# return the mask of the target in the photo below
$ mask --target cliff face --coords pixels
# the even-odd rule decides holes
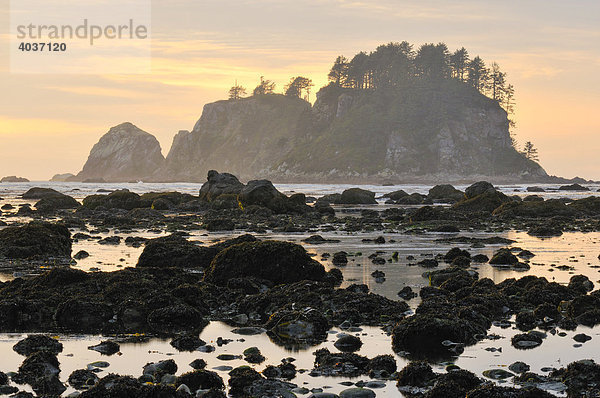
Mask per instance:
[[[160,144],[154,136],[142,130],[130,123],[124,123],[110,129],[93,147],[82,171],[72,179],[78,181],[103,179],[107,181],[121,181],[144,180],[164,165],[164,158],[161,152]]]
[[[127,123],[113,128],[94,147],[78,179],[101,178],[107,180],[204,181],[209,169],[225,170],[244,179],[267,178],[278,181],[332,182],[423,181],[429,180],[450,181],[474,179],[540,181],[548,176],[537,162],[528,160],[511,146],[507,114],[498,104],[464,84],[448,81],[432,86],[416,86],[373,91],[343,89],[329,86],[322,89],[314,106],[302,100],[274,94],[255,96],[239,100],[221,101],[205,105],[201,117],[191,131],[180,131],[175,137],[167,158],[163,161],[158,142],[150,135]]]
[[[263,95],[234,101],[220,101],[205,105],[202,115],[191,132],[181,131],[175,136],[164,167],[155,174],[155,179],[168,180],[204,181],[209,170],[214,169],[225,170],[242,178],[249,179],[263,174],[274,165],[282,161],[286,153],[289,153],[297,141],[306,121],[310,119],[310,104],[299,99],[276,95]]]
[[[408,180],[427,176],[442,179],[457,179],[474,176],[506,177],[510,179],[538,179],[546,176],[545,171],[536,163],[528,160],[514,149],[511,144],[507,114],[498,104],[469,88],[461,86],[398,89],[391,92],[363,92],[330,88],[322,89],[313,109],[315,138],[298,144],[278,166],[287,176],[333,179],[376,177]]]

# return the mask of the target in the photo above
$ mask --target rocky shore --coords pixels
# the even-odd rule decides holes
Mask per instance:
[[[427,195],[395,191],[381,198],[359,187],[314,199],[301,194],[284,195],[268,180],[239,181],[234,175],[210,171],[197,196],[177,192],[135,193],[123,190],[87,196],[82,201],[48,188],[32,188],[21,196],[35,204],[2,209],[0,236],[0,270],[25,274],[0,283],[0,333],[34,333],[13,347],[24,359],[16,374],[0,373],[0,394],[29,397],[20,387],[28,384],[37,396],[59,396],[69,387],[81,392],[80,397],[225,397],[250,397],[337,396],[293,383],[298,371],[293,359],[265,358],[257,348],[239,354],[249,365],[230,369],[227,380],[198,361],[193,371],[179,374],[172,359],[149,364],[129,375],[97,375],[101,365],[79,369],[61,380],[58,356],[63,344],[50,336],[68,334],[102,334],[107,339],[91,349],[108,354],[119,353],[119,345],[154,337],[167,338],[178,351],[198,351],[210,345],[198,337],[210,322],[222,321],[242,335],[267,334],[274,344],[285,347],[316,347],[326,341],[332,327],[346,331],[335,342],[336,352],[326,348],[314,349],[314,368],[302,370],[315,377],[367,377],[371,384],[351,383],[339,397],[377,397],[377,383],[396,383],[398,397],[547,397],[549,383],[562,385],[567,397],[600,396],[600,366],[590,357],[538,375],[524,363],[480,375],[450,364],[443,373],[435,372],[430,365],[458,358],[469,346],[495,338],[490,328],[501,325],[518,329],[510,344],[519,350],[544,350],[544,340],[551,335],[600,325],[600,293],[587,275],[572,275],[567,285],[533,275],[496,282],[479,276],[478,263],[513,270],[529,270],[533,253],[500,236],[480,240],[461,235],[461,231],[494,231],[527,230],[530,236],[549,238],[568,232],[600,232],[600,197],[543,200],[535,186],[525,198],[506,195],[482,180],[461,191],[448,184],[433,186]],[[403,288],[395,300],[371,292],[365,283],[344,283],[344,266],[361,254],[342,251],[323,254],[320,262],[300,244],[263,238],[270,233],[307,233],[309,244],[337,243],[320,235],[333,231],[371,234],[365,245],[385,244],[388,230],[410,235],[442,231],[453,247],[443,255],[413,259],[427,285],[418,291]],[[142,249],[136,266],[112,272],[83,272],[74,265],[90,253],[72,251],[73,242],[90,240],[100,245],[128,245]],[[391,336],[391,351],[410,362],[399,369],[394,354],[367,357],[357,353],[362,345],[360,326],[377,326]],[[237,232],[234,236],[206,246],[188,238],[194,231]],[[398,254],[374,253],[369,259],[375,264],[397,261]],[[164,236],[148,239],[130,233],[143,230],[165,231]],[[499,245],[490,257],[477,253],[477,249],[488,244]],[[493,382],[510,378],[520,388],[506,387]],[[356,211],[349,217],[340,214],[340,205]],[[371,275],[382,284],[386,274],[378,270]],[[563,191],[584,190],[583,185],[562,186]],[[323,267],[322,260],[331,257],[334,267]],[[378,211],[377,199],[387,205]],[[582,332],[582,344],[591,337]],[[418,295],[418,305],[408,305]],[[111,235],[98,239],[100,231]]]

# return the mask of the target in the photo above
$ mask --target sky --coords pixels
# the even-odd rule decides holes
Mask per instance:
[[[281,90],[291,76],[303,75],[312,78],[316,87],[325,86],[329,69],[337,55],[352,56],[360,51],[372,51],[380,44],[405,40],[415,44],[446,42],[451,51],[464,46],[471,56],[480,55],[489,65],[493,60],[499,64],[516,90],[516,136],[519,143],[532,141],[539,151],[540,162],[549,174],[600,180],[600,2],[596,0],[557,1],[553,0],[454,0],[368,0],[227,0],[152,0],[152,53],[150,73],[130,74],[20,74],[11,72],[9,60],[9,0],[0,0],[0,176],[19,175],[34,180],[47,180],[55,173],[80,172],[92,146],[111,127],[128,120],[158,138],[165,156],[177,131],[191,129],[201,114],[204,104],[226,98],[228,90],[236,81],[251,90],[263,75],[277,83],[277,90]],[[96,2],[114,0],[86,0]]]

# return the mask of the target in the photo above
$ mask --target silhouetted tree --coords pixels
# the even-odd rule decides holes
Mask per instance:
[[[524,145],[523,151],[522,152],[524,156],[528,159],[535,161],[539,161],[538,155],[538,151],[531,142],[532,141],[527,141]]]
[[[234,86],[230,88],[229,93],[229,99],[232,100],[237,100],[243,98],[246,94],[246,89],[243,87],[237,84],[237,80]]]
[[[467,72],[469,61],[469,56],[467,50],[463,47],[454,52],[450,57],[450,64],[452,71],[452,77],[460,80],[461,81],[465,81],[465,76]]]
[[[270,80],[265,80],[263,75],[260,78],[260,83],[253,91],[253,95],[273,94],[275,87],[275,83]]]
[[[360,52],[354,56],[350,63],[347,71],[348,75],[348,82],[350,87],[360,89],[366,89],[370,88],[368,82],[369,84],[369,76],[370,72],[368,68],[369,56],[366,52]]]
[[[489,77],[489,82],[488,86],[490,91],[490,95],[492,99],[496,100],[500,104],[504,103],[505,96],[505,89],[506,91],[505,82],[505,73],[501,72],[499,65],[494,61],[491,66],[491,69]]]
[[[285,95],[300,98],[302,95],[303,91],[306,91],[308,97],[309,96],[311,87],[314,86],[311,79],[305,77],[299,76],[297,77],[292,77],[289,84],[285,86]]]
[[[479,91],[483,93],[486,87],[486,83],[488,78],[488,71],[483,60],[478,56],[477,56],[468,63],[468,77],[467,82],[473,87]]]
[[[449,52],[447,47],[443,42],[436,45],[432,44],[425,44],[420,47],[414,59],[415,67],[418,75],[425,78],[437,80],[447,78],[449,75]]]
[[[338,56],[335,61],[328,75],[329,81],[340,87],[347,87],[349,82],[348,74],[348,70],[350,66],[349,62],[347,58],[343,56]]]

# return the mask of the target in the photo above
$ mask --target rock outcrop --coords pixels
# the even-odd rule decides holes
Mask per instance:
[[[154,136],[127,122],[111,128],[93,147],[83,169],[71,180],[80,181],[90,181],[102,179],[108,181],[122,181],[143,180],[163,166],[164,160],[159,143]]]
[[[76,178],[81,181],[96,178],[112,181],[137,180],[201,182],[209,171],[215,169],[227,170],[242,179],[267,178],[278,181],[364,182],[383,181],[456,181],[468,179],[527,181],[545,181],[549,178],[541,166],[515,150],[511,143],[507,113],[497,103],[467,85],[451,85],[427,89],[417,86],[391,92],[344,89],[332,86],[323,87],[314,106],[300,99],[277,94],[261,95],[206,104],[201,117],[191,131],[182,130],[176,136],[164,162],[155,138],[128,123],[115,127],[94,146],[87,163]]]

